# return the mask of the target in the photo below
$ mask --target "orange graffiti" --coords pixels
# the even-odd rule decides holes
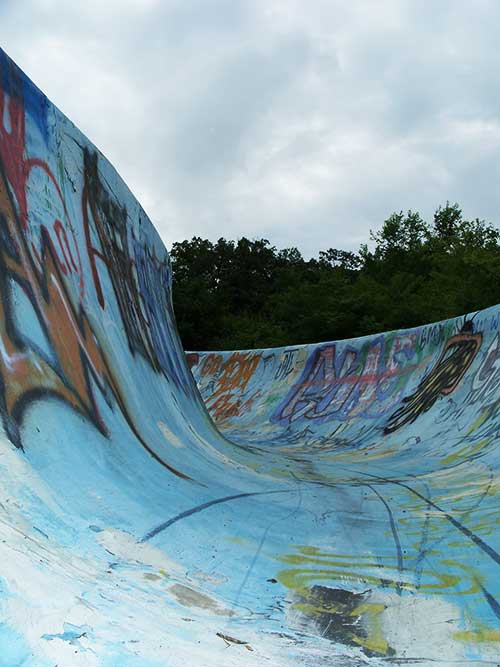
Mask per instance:
[[[209,354],[205,360],[201,372],[202,376],[215,376],[215,385],[214,390],[207,403],[208,408],[215,422],[219,425],[231,418],[237,416],[250,407],[260,392],[256,392],[246,400],[242,401],[246,388],[258,365],[261,357],[261,353],[242,352],[235,352],[224,362],[221,355]]]
[[[28,249],[2,167],[0,167],[0,277],[2,294],[0,300],[0,372],[2,380],[2,408],[6,432],[16,447],[22,447],[19,431],[22,414],[31,400],[48,393],[65,401],[91,421],[106,436],[107,430],[95,402],[91,386],[93,380],[109,403],[112,394],[132,431],[151,456],[176,475],[186,480],[187,476],[168,465],[147,445],[138,432],[131,418],[121,391],[82,307],[76,310],[66,289],[53,245],[47,230],[42,227],[41,270],[37,267]],[[11,289],[9,278],[21,287],[29,299],[45,334],[53,349],[55,361],[49,361],[38,350],[28,346],[13,324],[11,309]]]

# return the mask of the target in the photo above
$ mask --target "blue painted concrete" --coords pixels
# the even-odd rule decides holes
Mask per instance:
[[[496,665],[500,654],[498,460],[500,341],[499,307],[436,324],[354,340],[267,350],[189,353],[186,359],[176,331],[171,302],[171,272],[168,254],[147,216],[108,161],[0,51],[0,475],[0,665],[162,667],[360,665]]]

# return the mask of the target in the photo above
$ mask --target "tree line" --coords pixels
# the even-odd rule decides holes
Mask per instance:
[[[418,325],[474,311],[500,302],[500,230],[483,220],[465,218],[459,205],[447,203],[436,210],[431,222],[425,221],[417,211],[393,213],[377,232],[370,232],[370,243],[362,244],[357,252],[332,248],[319,252],[319,257],[305,260],[296,247],[278,250],[265,239],[251,240],[243,237],[237,241],[220,238],[216,243],[197,237],[173,244],[171,252],[173,275],[173,302],[179,331],[185,350],[245,349],[341,339]]]

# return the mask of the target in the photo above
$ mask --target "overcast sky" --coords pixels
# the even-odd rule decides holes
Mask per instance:
[[[467,215],[500,223],[500,3],[496,0],[373,1],[335,0],[91,0],[76,3],[58,0],[0,0],[0,45],[42,89],[110,159],[145,208],[169,248],[172,242],[197,235],[207,238],[265,237],[279,247],[297,246],[307,257],[329,247],[357,249],[392,211],[413,208],[430,217],[439,203],[459,201]]]

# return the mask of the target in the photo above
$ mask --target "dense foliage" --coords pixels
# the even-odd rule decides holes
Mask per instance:
[[[173,300],[179,331],[185,348],[193,350],[243,349],[339,339],[421,324],[473,311],[500,302],[500,231],[485,221],[464,219],[460,206],[447,204],[435,212],[432,223],[425,222],[417,212],[394,213],[384,223],[380,231],[370,234],[371,244],[362,245],[358,252],[331,249],[320,252],[317,259],[305,260],[296,248],[278,250],[265,239],[232,241],[221,238],[215,244],[198,237],[174,244],[171,253],[174,277]]]

